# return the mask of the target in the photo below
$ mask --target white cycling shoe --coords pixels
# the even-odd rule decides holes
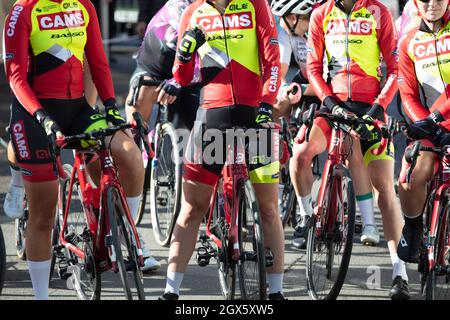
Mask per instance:
[[[10,185],[7,193],[5,197],[3,208],[6,215],[13,219],[18,219],[22,217],[24,213],[23,207],[23,203],[25,195],[24,187],[18,186]]]
[[[161,267],[161,265],[155,258],[151,256],[150,250],[147,247],[142,237],[139,232],[139,236],[142,248],[144,259],[144,266],[140,268],[142,272],[156,271],[157,270]]]
[[[380,236],[377,228],[376,225],[366,224],[363,228],[361,236],[361,242],[363,245],[370,246],[375,246],[379,243],[380,239]]]

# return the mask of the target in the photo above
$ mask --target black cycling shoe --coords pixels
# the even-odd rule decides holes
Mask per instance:
[[[413,219],[405,217],[405,224],[402,230],[402,235],[398,244],[397,248],[397,252],[400,259],[406,262],[411,263],[418,263],[420,254],[420,247],[422,243],[423,237],[423,220],[422,215]]]
[[[299,249],[306,249],[307,243],[307,237],[308,231],[310,227],[311,221],[312,223],[311,217],[307,216],[303,217],[302,216],[302,221],[297,226],[293,235],[292,245],[296,248]]]
[[[396,276],[393,281],[392,286],[390,292],[390,296],[391,300],[410,300],[410,294],[408,284],[401,276]]]
[[[268,300],[287,300],[281,292],[275,292],[277,293],[272,293],[268,295]]]
[[[177,294],[169,292],[167,292],[162,295],[162,296],[157,299],[160,300],[178,300],[179,298],[179,296]]]

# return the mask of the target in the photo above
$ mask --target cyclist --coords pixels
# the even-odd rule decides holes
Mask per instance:
[[[280,17],[280,27],[278,36],[280,49],[281,77],[281,85],[277,97],[277,102],[275,106],[274,113],[275,118],[282,116],[288,117],[292,110],[293,105],[306,103],[308,105],[314,102],[321,102],[315,98],[314,92],[308,84],[306,72],[307,38],[307,33],[309,25],[309,19],[313,9],[319,6],[321,2],[320,0],[274,0],[271,5],[272,12],[276,17]],[[298,72],[293,78],[291,83],[287,82],[286,77],[289,70],[292,54],[298,67]],[[301,90],[297,95],[288,95],[295,87]]]
[[[14,95],[10,124],[11,138],[17,160],[21,169],[30,213],[27,230],[26,242],[28,266],[36,299],[48,299],[48,289],[51,258],[51,234],[57,200],[58,182],[54,172],[49,150],[48,136],[61,137],[62,133],[70,135],[106,127],[110,124],[117,124],[125,122],[118,111],[115,101],[112,79],[102,44],[97,16],[92,3],[86,0],[75,0],[68,2],[60,0],[49,1],[41,0],[20,0],[15,3],[5,23],[4,36],[5,63],[6,75]],[[138,196],[143,186],[144,171],[139,150],[129,136],[122,131],[109,140],[110,149],[119,172],[127,172],[120,179],[128,200]],[[106,117],[94,111],[88,104],[83,95],[83,71],[84,53],[91,68],[92,77],[106,110]],[[137,210],[137,205],[129,201],[130,211]],[[89,146],[88,141],[82,146]]]
[[[151,87],[143,86],[141,90],[135,106],[126,107],[127,118],[131,119],[133,112],[139,111],[145,121],[149,121],[152,114],[153,104],[157,102],[168,104],[171,116],[176,112],[179,117],[178,127],[192,128],[195,118],[195,114],[199,104],[199,97],[200,85],[193,85],[182,89],[173,78],[172,69],[175,57],[176,45],[178,34],[178,28],[182,14],[186,7],[195,0],[169,0],[157,13],[148,24],[143,41],[136,58],[137,66],[130,80],[130,89],[128,100],[130,100],[141,76],[145,79],[160,80],[164,82],[158,87]],[[199,77],[195,76],[194,82],[199,82]],[[181,107],[180,101],[183,102]],[[136,139],[137,142],[141,140]]]
[[[312,14],[308,38],[309,51],[307,56],[308,76],[317,96],[321,99],[324,108],[332,112],[344,114],[350,112],[360,117],[384,121],[386,109],[397,89],[396,34],[391,13],[383,4],[376,0],[329,0]],[[393,265],[393,281],[390,295],[392,299],[409,299],[408,279],[404,262],[399,259],[396,251],[402,225],[400,210],[395,194],[393,177],[394,171],[394,155],[385,153],[374,157],[371,151],[378,147],[381,137],[380,133],[364,125],[352,133],[352,149],[349,155],[348,162],[364,224],[364,229],[372,228],[374,237],[376,228],[373,213],[372,185],[378,192],[378,205],[382,214],[384,232]],[[295,146],[301,156],[292,158],[297,162],[300,189],[305,197],[310,197],[312,178],[310,164],[314,156],[324,151],[329,143],[331,130],[327,122],[322,118],[317,118],[311,132],[310,141]],[[380,52],[384,58],[387,69],[387,78],[384,87],[380,88],[380,77],[379,72]],[[327,81],[323,77],[324,66],[323,61],[325,55],[327,60]]]
[[[174,72],[175,79],[182,85],[190,83],[194,73],[195,64],[199,59],[203,86],[201,93],[202,102],[197,113],[197,120],[201,122],[204,129],[227,129],[235,126],[255,128],[259,125],[267,128],[273,126],[272,117],[272,110],[279,84],[279,52],[276,25],[266,1],[244,0],[239,2],[224,0],[197,0],[186,9],[181,20]],[[209,206],[213,191],[213,186],[219,178],[224,161],[210,162],[203,157],[188,152],[185,157],[182,207],[173,232],[168,261],[167,279],[165,291],[161,299],[170,300],[178,299],[181,284],[185,270],[194,249],[200,224]],[[284,299],[282,287],[284,258],[284,240],[281,222],[278,214],[277,187],[279,172],[279,160],[272,158],[269,164],[249,164],[250,176],[257,196],[262,219],[265,245],[272,250],[274,257],[274,265],[268,269],[269,299]],[[191,145],[195,151],[200,151],[202,142],[196,143],[203,130],[194,129],[191,134]]]
[[[13,147],[11,142],[8,142],[7,157],[10,166],[11,178],[9,187],[4,200],[3,208],[6,215],[13,219],[21,218],[24,212],[23,209],[23,204],[25,193],[22,176],[14,152]],[[97,97],[97,93],[90,74],[88,65],[86,62],[84,73],[84,80],[85,96],[89,105],[94,106],[96,103]]]
[[[400,43],[399,56],[399,87],[405,113],[410,123],[408,134],[412,140],[420,140],[425,146],[441,146],[450,144],[450,134],[449,107],[450,88],[447,86],[450,81],[450,66],[447,61],[449,50],[444,46],[448,41],[450,34],[450,12],[448,8],[449,0],[414,1],[422,21],[404,36]],[[427,184],[432,179],[438,168],[437,158],[432,153],[422,152],[419,156],[409,184],[406,183],[406,175],[409,165],[404,160],[399,181],[399,195],[405,222],[398,248],[399,257],[404,261],[418,263],[423,236],[423,219],[422,215],[427,195]]]
[[[307,44],[307,33],[309,25],[309,19],[314,9],[320,6],[323,1],[319,0],[276,0],[272,2],[272,13],[276,16],[281,17],[280,22],[281,29],[279,33],[280,56],[281,62],[281,86],[277,96],[277,103],[275,106],[275,120],[280,116],[289,117],[293,106],[298,104],[301,110],[307,110],[312,103],[320,103],[307,79],[306,68]],[[292,245],[297,248],[305,248],[306,244],[305,240],[307,227],[306,223],[311,214],[309,210],[312,204],[303,205],[302,203],[305,199],[300,194],[296,164],[293,160],[290,164],[290,177],[297,195],[300,211],[300,221],[298,221],[293,237]],[[286,80],[286,75],[290,65],[290,61],[292,53],[298,66],[299,70],[289,85]],[[298,93],[294,95],[289,93],[297,87]]]

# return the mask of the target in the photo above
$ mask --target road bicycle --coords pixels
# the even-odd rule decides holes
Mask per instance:
[[[135,223],[139,224],[141,220],[149,199],[152,222],[152,227],[157,243],[161,246],[168,246],[170,241],[174,226],[180,210],[181,204],[181,190],[182,158],[180,154],[178,143],[178,137],[173,125],[169,120],[168,110],[168,106],[164,104],[159,104],[158,121],[155,129],[151,134],[151,141],[152,148],[151,154],[144,154],[145,174],[145,181],[138,216]],[[142,75],[138,81],[138,85],[133,93],[132,100],[127,103],[134,106],[142,86],[158,86],[162,82],[158,80],[144,80]]]
[[[130,300],[136,297],[140,300],[144,300],[143,277],[140,268],[144,263],[141,244],[134,222],[130,214],[124,192],[119,182],[113,161],[105,142],[106,137],[114,135],[118,131],[131,128],[136,129],[145,141],[144,145],[148,151],[145,128],[138,112],[133,115],[134,121],[111,127],[72,136],[67,136],[56,140],[57,149],[68,148],[75,143],[86,141],[94,145],[89,149],[75,149],[74,165],[64,165],[65,174],[70,178],[62,179],[59,195],[57,218],[55,219],[53,247],[59,274],[68,281],[69,287],[74,289],[78,297],[85,300],[93,300],[100,299],[101,293],[101,274],[109,269],[120,275],[125,297]],[[94,157],[98,157],[101,169],[100,185],[96,187],[91,181],[87,168]],[[54,160],[56,173],[56,153],[53,149],[51,153]]]
[[[449,299],[450,273],[450,162],[450,146],[438,147],[423,146],[420,141],[416,141],[410,149],[405,152],[405,160],[411,165],[407,172],[407,183],[410,183],[412,173],[415,167],[417,158],[421,152],[431,152],[437,155],[439,159],[439,168],[433,179],[428,185],[428,190],[427,199],[424,208],[424,216],[425,220],[424,227],[423,239],[421,239],[421,252],[419,258],[418,270],[421,275],[421,290],[423,297],[427,300],[440,300]]]
[[[295,228],[299,219],[298,212],[299,209],[295,190],[290,177],[289,166],[289,161],[283,166],[282,166],[280,171],[282,190],[280,208],[280,216],[283,228],[289,225],[293,228]],[[287,150],[283,150],[288,152],[289,159],[292,157],[293,135],[296,135],[302,124],[301,113],[300,107],[295,114],[294,114],[289,122],[283,117],[280,118],[280,122],[281,128],[280,135]],[[320,182],[320,176],[319,159],[317,155],[313,160],[312,170],[314,179],[312,197],[315,203],[316,196]]]
[[[389,137],[386,127],[379,121],[372,121],[359,118],[351,114],[340,115],[321,112],[316,112],[318,105],[313,105],[309,111],[305,140],[308,141],[314,118],[321,117],[327,119],[332,129],[331,140],[328,150],[328,156],[323,171],[322,178],[314,214],[310,220],[307,242],[306,273],[308,291],[311,298],[315,300],[322,299],[336,299],[344,283],[350,260],[353,245],[355,214],[355,196],[351,177],[344,163],[350,154],[352,141],[349,137],[350,131],[360,125],[372,125],[381,132],[382,137],[379,147],[371,152],[375,155],[385,152]]]
[[[274,262],[274,258],[270,249],[264,247],[264,240],[262,222],[254,189],[249,178],[245,155],[247,149],[243,137],[238,135],[238,143],[227,147],[227,161],[222,171],[222,176],[215,185],[208,216],[206,223],[206,233],[200,235],[201,246],[197,250],[197,261],[200,266],[205,266],[209,264],[211,258],[215,258],[217,263],[220,287],[224,298],[228,300],[233,300],[239,298],[245,300],[263,300],[267,299],[266,286],[266,268],[272,266]],[[270,136],[274,139],[279,139],[278,134]],[[243,128],[233,128],[234,132]],[[257,130],[256,135],[263,131]],[[240,285],[238,290],[236,281]]]

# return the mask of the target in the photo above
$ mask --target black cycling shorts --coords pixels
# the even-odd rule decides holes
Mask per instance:
[[[13,148],[24,179],[31,182],[42,182],[55,180],[56,177],[53,171],[53,166],[48,147],[48,139],[42,127],[32,115],[15,99],[11,107],[11,118],[9,127]],[[64,135],[74,135],[108,127],[104,116],[93,109],[86,101],[84,97],[83,98],[71,100],[41,99],[39,101],[49,115],[60,127]],[[89,141],[84,141],[77,145],[71,145],[75,148],[80,147],[89,147]]]

